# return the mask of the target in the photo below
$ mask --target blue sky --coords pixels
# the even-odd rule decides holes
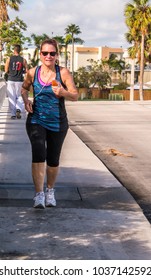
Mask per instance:
[[[33,33],[40,35],[45,33],[51,37],[52,35],[57,36],[64,36],[64,31],[67,26],[72,23],[78,25],[82,33],[78,36],[85,41],[84,46],[99,46],[120,47],[126,48],[128,45],[125,39],[124,35],[127,30],[125,23],[124,10],[126,4],[133,1],[127,0],[59,0],[23,0],[24,3],[20,6],[20,11],[16,12],[11,10],[8,11],[11,21],[17,16],[25,22],[28,26],[27,33],[28,36]]]

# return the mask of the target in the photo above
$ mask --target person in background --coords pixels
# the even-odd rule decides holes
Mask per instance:
[[[27,72],[28,69],[26,60],[21,56],[20,57],[21,46],[16,44],[14,47],[14,51],[13,55],[9,57],[6,61],[5,66],[5,72],[7,75],[7,94],[9,103],[9,107],[11,115],[11,119],[21,118],[21,113],[24,109],[24,103],[22,98],[21,93],[22,84],[24,79],[23,74]]]
[[[55,183],[58,172],[61,149],[68,130],[68,121],[65,106],[65,99],[76,101],[78,98],[78,93],[72,76],[67,68],[58,66],[58,49],[57,42],[53,39],[48,39],[43,41],[40,48],[40,58],[42,63],[40,66],[30,69],[27,74],[23,83],[22,90],[22,96],[25,104],[25,108],[28,113],[26,124],[26,129],[31,143],[32,153],[32,176],[35,187],[34,208],[43,208],[52,206],[56,206],[56,202],[54,190]],[[27,97],[31,84],[33,87],[33,101]],[[44,187],[45,173],[47,177],[46,183],[47,183],[46,191],[44,193]]]

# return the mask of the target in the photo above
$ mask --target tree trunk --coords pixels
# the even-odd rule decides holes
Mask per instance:
[[[2,61],[3,57],[2,56],[3,45],[1,39],[0,41],[0,77],[2,77],[2,68],[1,70]]]
[[[5,0],[0,0],[0,29],[1,31],[2,25],[3,22],[7,22],[8,20],[8,16],[6,2]],[[1,65],[2,61],[2,57],[3,43],[1,35],[2,35],[0,31],[0,78],[2,76]]]
[[[7,9],[6,2],[4,0],[0,0],[0,23],[1,25],[3,21],[6,21],[7,23],[8,17]]]
[[[131,79],[130,94],[130,101],[134,101],[134,80],[135,68],[134,70],[135,61],[136,60],[132,59],[131,66]]]
[[[140,83],[139,94],[140,100],[143,100],[144,99],[143,92],[143,85],[144,69],[144,33],[142,33],[141,49],[141,53],[140,68]]]
[[[68,57],[67,52],[67,43],[65,46],[65,67],[67,68]]]
[[[74,72],[74,38],[72,38],[72,76]]]

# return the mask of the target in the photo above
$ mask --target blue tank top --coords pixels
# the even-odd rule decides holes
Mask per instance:
[[[52,89],[52,85],[51,84],[43,86],[39,81],[38,73],[40,69],[41,66],[38,66],[36,69],[34,78],[33,87],[34,104],[33,105],[33,113],[28,114],[27,123],[38,124],[44,127],[49,130],[58,132],[66,130],[68,128],[68,124],[67,115],[65,107],[65,102],[63,97],[59,98],[57,98]],[[56,80],[57,80],[64,86],[63,81],[62,83],[60,72],[60,68],[57,64],[56,67]]]

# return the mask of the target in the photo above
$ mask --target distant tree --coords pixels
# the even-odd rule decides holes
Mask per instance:
[[[56,40],[58,44],[59,53],[61,56],[62,52],[62,51],[65,45],[64,37],[62,36],[56,36],[52,38]]]
[[[0,0],[0,65],[2,61],[2,52],[4,44],[6,41],[5,42],[1,40],[2,36],[2,27],[3,23],[7,23],[9,19],[8,11],[7,8],[9,7],[14,10],[19,11],[19,6],[22,2],[22,0]]]
[[[33,58],[31,60],[30,66],[32,67],[36,67],[34,66],[38,65],[39,61],[39,56],[40,46],[42,42],[43,41],[50,38],[49,37],[46,33],[45,35],[45,33],[41,35],[37,35],[33,33],[32,32],[31,37],[33,41],[33,43],[35,47]]]
[[[134,0],[130,3],[126,4],[124,13],[125,15],[126,20],[126,24],[128,27],[131,35],[131,39],[133,40],[135,48],[137,48],[138,53],[139,52],[139,48],[138,48],[137,43],[139,43],[139,42],[138,38],[140,37],[140,44],[139,44],[140,50],[140,87],[139,92],[140,96],[140,100],[143,100],[143,86],[144,66],[145,40],[149,33],[151,33],[150,27],[151,25],[151,7],[149,4],[150,0]]]
[[[134,101],[134,89],[135,71],[135,62],[136,58],[140,56],[140,47],[141,37],[139,33],[134,29],[129,29],[129,32],[125,33],[126,40],[131,44],[132,44],[132,46],[128,48],[128,52],[129,56],[130,57],[132,61],[130,66],[131,68],[131,78],[130,95],[130,100],[133,101]]]
[[[19,5],[20,5],[24,2],[21,0],[0,0],[0,26],[3,22],[7,22],[9,18],[8,12],[7,9],[9,7],[14,10],[17,11],[19,11]]]
[[[103,70],[102,60],[94,61],[96,60],[91,59],[89,60],[87,61],[89,61],[91,65],[90,70],[91,68],[90,73],[90,82],[92,86],[92,89],[96,85],[101,89],[105,88],[107,85],[111,83],[111,78],[108,72],[108,71]]]
[[[75,35],[79,35],[81,32],[79,26],[78,26],[74,24],[72,24],[68,25],[65,29],[65,34],[68,35],[68,34],[71,35],[72,47],[72,73],[74,73],[74,43],[78,43],[82,44],[84,41],[81,39],[77,37],[75,37]]]
[[[65,41],[63,36],[54,36],[53,39],[55,39],[57,41],[58,45],[59,54],[61,57],[63,53],[64,54],[65,45]]]
[[[91,76],[90,71],[87,70],[86,67],[81,67],[75,72],[74,73],[74,80],[76,84],[77,87],[80,88],[85,88],[89,89],[89,88],[91,84],[90,76],[90,74]]]
[[[106,59],[102,60],[102,64],[105,71],[106,68],[106,70],[110,75],[111,76],[114,71],[118,72],[120,76],[121,79],[121,75],[124,70],[125,70],[126,64],[124,60],[122,59],[118,59],[117,55],[115,54],[111,54],[109,58],[110,59]]]
[[[72,40],[72,38],[71,34],[67,34],[64,39],[65,45],[65,67],[67,67],[68,63],[68,53],[69,55],[68,50],[68,45],[71,44]]]
[[[148,62],[146,63],[151,63],[151,23],[149,29],[150,30],[149,34],[145,37],[145,42],[144,57],[145,63]]]
[[[0,0],[0,37],[2,37],[2,27],[3,23],[7,23],[9,19],[8,10],[7,11],[8,7],[9,7],[14,10],[19,11],[19,5],[23,3],[22,0]],[[0,40],[0,52],[3,48],[3,46],[4,42]]]
[[[104,88],[109,84],[110,84],[111,80],[110,76],[108,72],[103,70],[102,61],[96,61],[92,59],[91,59],[87,61],[91,62],[90,63],[90,67],[89,68],[85,67],[80,67],[74,74],[74,79],[77,86],[77,87],[81,88],[84,87],[88,89],[88,91],[89,99],[92,94],[92,89],[97,85],[99,89],[103,89]]]
[[[27,25],[21,20],[17,17],[16,17],[14,21],[11,21],[2,23],[0,36],[0,40],[4,43],[2,44],[6,43],[6,56],[8,56],[10,55],[12,51],[12,47],[16,44],[21,44],[19,45],[23,46],[25,42],[30,43],[30,38],[23,35],[23,31],[26,31],[27,29]]]
[[[7,22],[8,18],[8,16],[6,2],[5,0],[0,0],[0,24],[1,26],[2,22]]]
[[[114,86],[114,90],[123,90],[125,89],[130,85],[126,82],[120,82],[119,84]]]

